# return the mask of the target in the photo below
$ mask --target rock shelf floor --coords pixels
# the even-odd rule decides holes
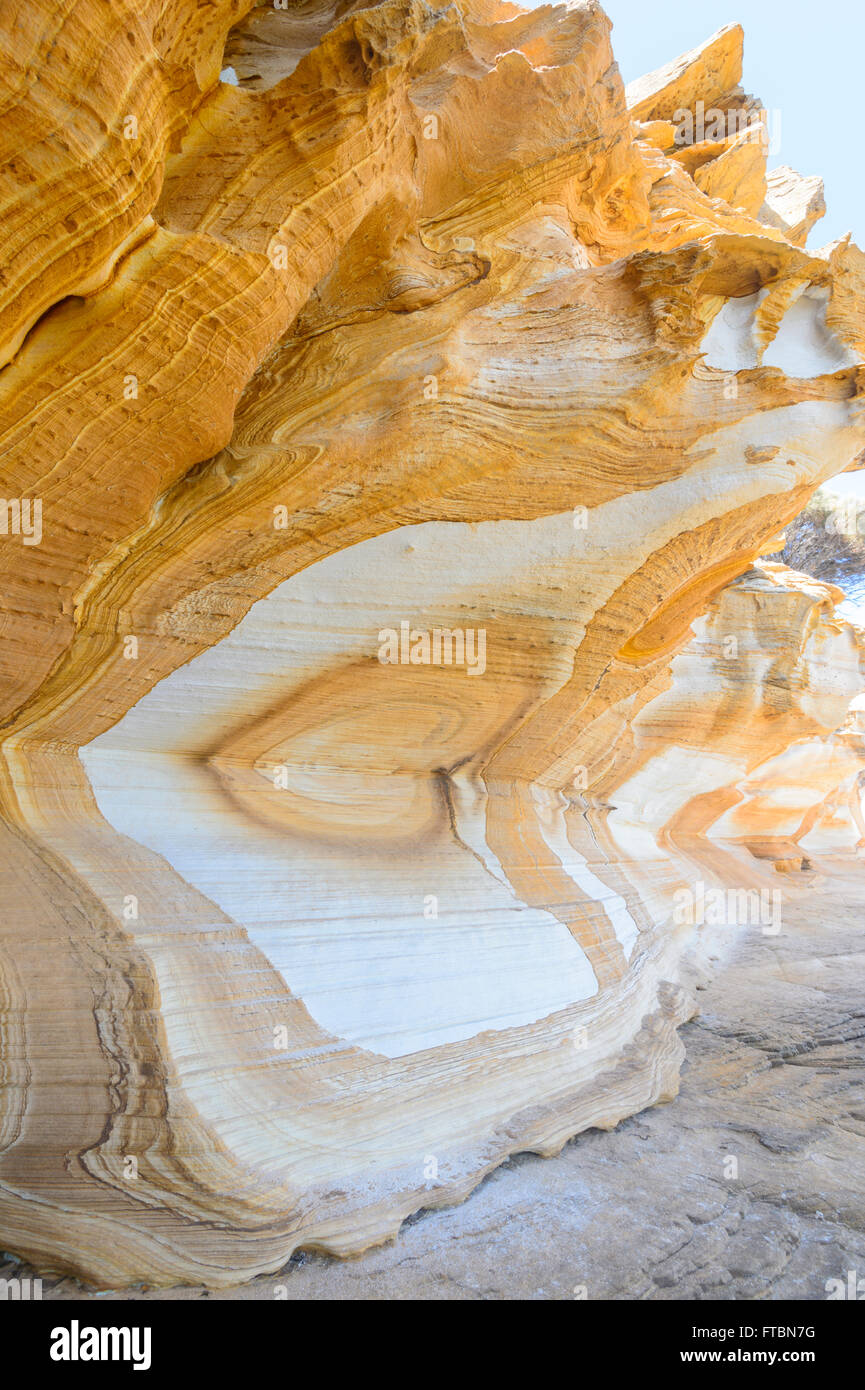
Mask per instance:
[[[348,1263],[299,1253],[281,1273],[232,1290],[213,1292],[198,1288],[100,1293],[102,1299],[566,1299],[609,1300],[823,1300],[827,1281],[865,1270],[865,890],[852,876],[825,882],[786,913],[783,934],[767,939],[756,928],[744,929],[726,965],[700,994],[702,1013],[682,1031],[687,1053],[678,1099],[626,1120],[613,1132],[590,1131],[576,1138],[554,1160],[518,1155],[490,1176],[466,1203],[454,1208],[421,1213],[405,1224],[397,1242]],[[43,1298],[77,1300],[95,1296],[73,1280],[43,1281]],[[0,1277],[29,1271],[10,1260],[0,1263]]]

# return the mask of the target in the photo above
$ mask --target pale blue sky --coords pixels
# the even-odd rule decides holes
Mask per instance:
[[[858,133],[865,33],[865,0],[721,0],[717,3],[695,0],[601,0],[613,24],[612,46],[626,84],[699,44],[727,23],[741,22],[745,32],[743,85],[770,111],[780,111],[780,152],[770,157],[770,167],[786,163],[806,175],[820,173],[825,183],[827,216],[815,226],[808,244],[816,248],[850,231],[859,245],[865,247],[865,180]]]

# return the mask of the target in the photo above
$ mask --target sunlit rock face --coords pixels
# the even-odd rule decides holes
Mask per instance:
[[[785,894],[800,895],[861,843],[861,637],[832,615],[839,594],[775,566],[751,568],[823,480],[856,463],[862,450],[863,256],[846,240],[814,253],[803,245],[823,206],[819,183],[787,168],[767,177],[759,103],[740,89],[742,34],[735,26],[625,93],[601,7],[396,3],[252,8],[246,3],[103,4],[35,4],[10,24],[2,334],[2,844],[4,923],[0,946],[0,1247],[104,1285],[232,1282],[281,1267],[297,1246],[350,1255],[392,1235],[410,1212],[459,1200],[511,1152],[555,1153],[570,1136],[674,1096],[701,945],[722,949],[741,931],[782,932]]]

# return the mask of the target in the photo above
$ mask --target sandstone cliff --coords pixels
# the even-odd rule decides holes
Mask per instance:
[[[2,364],[0,389],[3,483],[0,795],[4,917],[0,946],[0,1246],[99,1283],[231,1282],[279,1267],[298,1245],[349,1255],[390,1236],[411,1211],[460,1199],[512,1151],[556,1152],[569,1137],[674,1095],[700,951],[739,930],[783,931],[784,894],[799,897],[860,845],[862,635],[833,615],[838,593],[776,566],[752,567],[822,481],[857,463],[862,450],[863,254],[847,240],[810,252],[804,243],[823,206],[819,181],[785,169],[768,176],[759,102],[741,89],[742,31],[736,26],[625,91],[596,0],[529,10],[490,0],[265,6],[38,0],[4,7]]]

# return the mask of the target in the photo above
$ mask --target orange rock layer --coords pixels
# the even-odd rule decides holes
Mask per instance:
[[[783,903],[860,844],[862,638],[833,615],[839,594],[777,567],[750,568],[823,480],[855,464],[862,452],[863,256],[847,239],[812,253],[803,245],[823,206],[819,183],[785,168],[767,176],[759,103],[741,89],[742,35],[737,26],[625,91],[596,0],[536,9],[472,0],[434,10],[416,0],[271,6],[37,0],[5,11],[1,411],[0,848],[5,908],[0,953],[0,1247],[103,1285],[235,1282],[281,1266],[297,1246],[351,1255],[393,1234],[411,1211],[457,1201],[512,1151],[556,1152],[568,1137],[675,1094],[697,942],[783,931]],[[700,128],[706,107],[725,113],[724,130]]]

